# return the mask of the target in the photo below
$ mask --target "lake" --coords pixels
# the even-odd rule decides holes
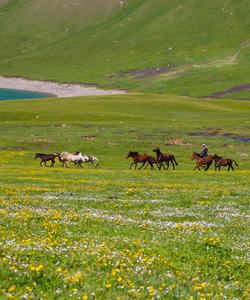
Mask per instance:
[[[12,89],[0,88],[0,100],[7,100],[24,99],[41,98],[56,97],[55,95],[44,93],[32,91],[20,90]]]

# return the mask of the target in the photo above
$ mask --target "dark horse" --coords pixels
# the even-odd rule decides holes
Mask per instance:
[[[142,165],[139,169],[139,170],[143,168],[143,166],[147,163],[151,166],[151,170],[154,169],[153,163],[157,163],[157,160],[153,157],[145,153],[142,155],[141,156],[138,152],[130,151],[129,151],[126,157],[127,158],[131,157],[133,160],[133,161],[130,165],[130,170],[133,164],[135,165],[135,169],[137,169],[137,163],[142,163]]]
[[[198,169],[200,172],[200,167],[206,166],[205,167],[205,171],[207,171],[213,162],[214,158],[214,157],[210,155],[206,157],[202,157],[201,154],[197,153],[198,152],[193,152],[191,158],[192,160],[196,160],[196,165],[193,170],[194,170]]]
[[[159,166],[159,171],[163,165],[164,170],[168,170],[169,166],[169,163],[170,161],[173,167],[173,170],[175,170],[175,165],[177,166],[178,164],[176,160],[174,155],[172,154],[164,154],[161,152],[159,147],[156,148],[152,151],[156,153]],[[167,167],[166,169],[164,163],[166,163]]]
[[[229,172],[231,168],[233,172],[234,171],[233,162],[234,162],[237,167],[238,165],[234,159],[227,158],[223,158],[219,156],[216,153],[213,157],[215,162],[215,170],[219,169],[220,172],[221,167],[228,166],[228,170]]]
[[[40,164],[41,167],[43,162],[45,166],[48,167],[46,163],[46,162],[51,161],[51,163],[50,167],[53,167],[55,163],[55,158],[58,157],[60,161],[60,155],[59,153],[49,154],[37,153],[36,152],[34,160],[35,158],[35,161],[38,157],[39,158],[41,159]]]

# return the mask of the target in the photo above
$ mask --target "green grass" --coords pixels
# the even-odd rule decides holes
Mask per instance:
[[[39,299],[199,299],[249,299],[249,189],[250,169],[249,156],[250,144],[223,137],[196,137],[187,135],[193,132],[220,131],[249,137],[249,115],[250,105],[248,101],[216,100],[198,100],[185,97],[143,94],[132,94],[120,96],[30,100],[0,101],[0,128],[1,132],[0,147],[0,294],[1,299],[28,298]],[[179,164],[176,171],[164,171],[152,170],[136,171],[128,169],[130,161],[125,159],[128,150],[152,153],[153,146],[160,146],[164,152],[174,153]],[[35,152],[77,151],[98,156],[101,165],[97,168],[91,166],[62,168],[58,162],[54,168],[39,167],[39,162],[33,160]],[[202,142],[208,143],[210,152],[237,159],[239,166],[234,173],[224,170],[219,173],[213,170],[197,172],[192,171],[194,163],[190,158],[192,151],[199,150]],[[183,145],[165,146],[170,138],[182,139]]]
[[[87,1],[83,4],[77,6],[74,2],[65,0],[66,9],[56,1],[42,1],[18,1],[12,0],[0,6],[0,26],[1,50],[0,74],[10,76],[23,76],[29,78],[54,80],[62,82],[78,82],[99,84],[107,88],[117,87],[134,91],[172,93],[181,95],[186,94],[196,97],[223,90],[242,83],[249,82],[249,12],[250,6],[247,0],[236,1],[219,0],[203,1],[197,0],[179,1],[161,0],[127,1],[123,7],[118,7],[118,1]],[[141,79],[134,78],[132,75],[120,76],[120,72],[136,69],[158,68],[170,64],[177,66],[178,76],[169,74]],[[199,63],[201,70],[194,67]]]

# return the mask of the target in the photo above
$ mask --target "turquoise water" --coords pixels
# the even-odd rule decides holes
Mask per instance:
[[[20,99],[39,98],[44,98],[51,97],[55,96],[51,94],[42,93],[38,92],[21,90],[10,89],[0,88],[0,100],[11,100]]]

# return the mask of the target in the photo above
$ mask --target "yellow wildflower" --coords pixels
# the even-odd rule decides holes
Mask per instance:
[[[9,292],[11,292],[15,290],[16,288],[16,286],[13,286],[9,288]]]
[[[112,286],[109,282],[105,284],[105,286],[107,289],[112,288],[110,287]]]

